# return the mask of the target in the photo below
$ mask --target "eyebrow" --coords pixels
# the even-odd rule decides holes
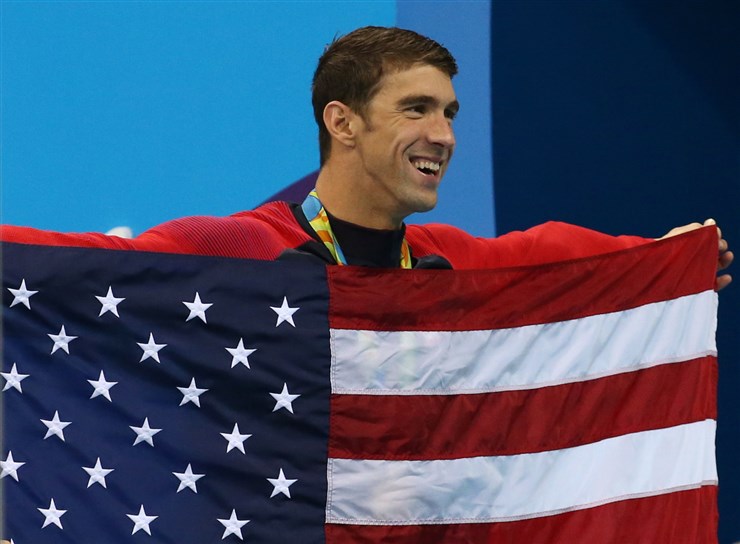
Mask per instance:
[[[401,108],[421,104],[425,105],[438,106],[440,102],[435,98],[428,95],[412,95],[401,98],[398,102],[398,107]],[[445,112],[449,112],[450,115],[454,117],[460,109],[459,101],[455,100],[445,106]]]

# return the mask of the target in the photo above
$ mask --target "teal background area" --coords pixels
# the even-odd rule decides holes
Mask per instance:
[[[117,225],[129,225],[136,232],[177,216],[204,214],[224,215],[252,207],[284,186],[317,168],[318,162],[316,131],[310,106],[310,81],[319,55],[334,36],[366,24],[389,25],[395,22],[395,2],[352,2],[347,10],[344,3],[282,2],[2,2],[2,68],[3,222],[64,231],[106,230]]]
[[[445,43],[458,58],[463,72],[459,77],[463,107],[459,117],[458,141],[462,144],[444,183],[440,208],[418,220],[452,223],[479,235],[494,235],[491,179],[489,53],[490,2],[397,2],[110,1],[2,2],[2,184],[0,222],[61,231],[104,231],[119,225],[131,226],[135,234],[166,220],[187,215],[224,215],[251,208],[318,168],[317,133],[310,105],[310,82],[319,56],[334,37],[365,25],[397,25],[415,28]],[[467,203],[480,208],[476,214],[466,213]]]

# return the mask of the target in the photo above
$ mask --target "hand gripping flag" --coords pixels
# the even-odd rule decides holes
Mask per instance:
[[[535,267],[460,271],[392,271],[103,250],[4,244],[3,249],[3,424],[0,457],[4,535],[15,544],[156,542],[351,543],[595,543],[716,542],[716,472],[713,449],[716,412],[716,294],[713,290],[717,243],[714,229],[702,229],[682,236],[607,255]]]

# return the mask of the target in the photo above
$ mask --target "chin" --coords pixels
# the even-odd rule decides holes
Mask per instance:
[[[434,197],[435,198],[417,202],[414,208],[414,213],[423,213],[428,212],[435,208],[437,203],[436,193]]]

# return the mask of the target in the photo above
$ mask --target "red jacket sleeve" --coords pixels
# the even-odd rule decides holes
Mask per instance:
[[[297,223],[289,205],[283,202],[273,202],[252,211],[242,212],[226,217],[197,216],[173,220],[153,228],[132,239],[127,239],[96,233],[71,234],[40,230],[26,227],[0,226],[0,237],[3,241],[27,244],[82,247],[205,255],[268,260],[275,259],[287,248],[294,248],[311,239]]]
[[[124,250],[131,250],[178,253],[187,253],[187,244],[168,235],[166,227],[163,232],[156,228],[146,232],[134,239],[128,239],[97,233],[63,233],[26,227],[3,225],[0,229],[0,239],[4,241],[24,244],[39,245],[83,247]]]
[[[496,238],[481,238],[471,236],[459,229],[445,225],[408,226],[407,234],[415,256],[419,257],[429,254],[439,254],[448,259],[455,269],[498,268],[532,265],[579,258],[612,252],[648,243],[654,240],[633,236],[611,236],[581,227],[558,222],[549,222],[524,231],[515,231]]]

